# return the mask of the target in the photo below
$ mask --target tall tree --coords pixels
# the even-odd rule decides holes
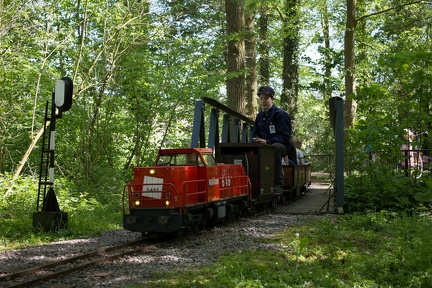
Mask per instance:
[[[246,66],[247,70],[246,83],[246,97],[247,101],[246,108],[246,115],[249,115],[252,119],[255,117],[257,106],[256,95],[257,97],[257,83],[256,60],[256,44],[254,30],[254,19],[255,15],[252,13],[247,13],[245,17],[245,21],[246,33],[245,37],[246,59]]]
[[[299,67],[298,62],[298,56],[299,52],[298,49],[299,45],[298,41],[299,29],[299,18],[300,0],[286,0],[285,5],[285,13],[281,14],[283,22],[283,67],[282,71],[283,89],[281,100],[281,107],[288,112],[293,120],[297,111],[298,89],[298,71]]]
[[[345,93],[346,97],[344,105],[344,127],[349,128],[353,126],[357,108],[357,104],[355,98],[356,93],[355,70],[355,46],[356,16],[356,0],[346,0],[346,25],[344,45],[345,73]]]
[[[376,7],[373,8],[373,12],[357,18],[357,0],[346,0],[346,25],[344,43],[345,76],[345,92],[346,98],[344,106],[344,124],[345,128],[349,128],[353,126],[355,117],[357,112],[356,89],[356,77],[355,48],[356,31],[358,22],[363,21],[370,17],[393,11],[399,11],[406,7],[424,2],[423,1],[417,0],[400,4],[396,0],[395,6],[376,11]]]
[[[327,0],[323,0],[320,13],[321,19],[322,32],[324,43],[324,75],[323,87],[324,99],[329,99],[331,96],[333,91],[332,86],[332,71],[334,60],[331,56],[331,52],[332,48],[330,45],[330,28],[329,13],[328,9]]]
[[[265,3],[260,9],[259,16],[259,26],[258,28],[259,32],[259,36],[258,47],[260,57],[259,58],[259,78],[258,80],[261,85],[269,85],[270,77],[270,66],[269,53],[270,47],[268,37],[268,24],[269,20],[268,11],[268,7]]]
[[[245,113],[245,78],[244,74],[245,62],[245,48],[244,33],[245,27],[244,6],[243,1],[237,0],[225,0],[226,19],[228,44],[227,49],[227,76],[226,85],[227,87],[228,107],[240,113]]]

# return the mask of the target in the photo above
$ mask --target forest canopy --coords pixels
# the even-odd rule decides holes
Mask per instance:
[[[366,145],[375,151],[396,151],[402,142],[403,129],[408,128],[423,136],[417,145],[423,149],[430,149],[432,72],[431,31],[432,3],[425,1],[387,0],[363,1],[270,0],[182,1],[103,0],[81,1],[23,1],[11,0],[0,3],[0,172],[4,174],[38,175],[41,147],[40,132],[44,125],[46,101],[50,101],[56,80],[66,76],[71,78],[74,84],[73,105],[56,124],[56,173],[83,185],[104,181],[108,178],[126,182],[132,166],[152,164],[157,149],[164,147],[186,147],[190,145],[194,102],[204,96],[213,98],[252,117],[257,112],[256,87],[267,83],[276,89],[276,102],[293,117],[294,136],[303,139],[306,155],[333,153],[333,138],[328,115],[328,98],[334,96],[343,97],[354,114],[346,147],[350,154],[363,153]],[[242,21],[233,24],[228,16],[233,12],[242,12]],[[243,53],[243,59],[230,66],[232,56]],[[347,169],[359,169],[359,155]],[[347,28],[347,15],[353,16],[352,27]],[[347,50],[349,35],[354,46]],[[347,52],[352,52],[352,58],[347,58]]]

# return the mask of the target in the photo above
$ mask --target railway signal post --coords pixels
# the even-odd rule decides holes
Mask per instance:
[[[52,94],[51,109],[51,114],[48,118],[48,113],[49,101],[47,101],[44,125],[43,142],[41,152],[41,163],[40,168],[38,192],[36,212],[33,213],[33,226],[47,232],[56,230],[66,228],[68,220],[68,213],[61,211],[54,190],[54,159],[55,137],[55,124],[57,119],[62,117],[62,113],[68,111],[72,105],[73,83],[70,78],[65,77],[55,83],[55,90]],[[48,138],[46,129],[49,124],[50,127]]]

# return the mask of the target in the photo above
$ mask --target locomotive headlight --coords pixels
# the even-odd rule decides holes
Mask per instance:
[[[140,205],[140,201],[138,200],[137,200],[134,202],[135,206],[139,206]]]
[[[169,206],[170,202],[168,200],[165,202],[166,206]]]
[[[152,169],[148,172],[152,175],[155,174],[155,170],[153,169]]]

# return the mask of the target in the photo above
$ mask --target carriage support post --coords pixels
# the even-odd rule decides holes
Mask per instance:
[[[344,199],[344,134],[343,111],[343,98],[337,96],[329,98],[330,122],[331,126],[334,131],[335,137],[335,163],[336,168],[335,187],[334,185],[335,193],[335,213],[343,213]]]

